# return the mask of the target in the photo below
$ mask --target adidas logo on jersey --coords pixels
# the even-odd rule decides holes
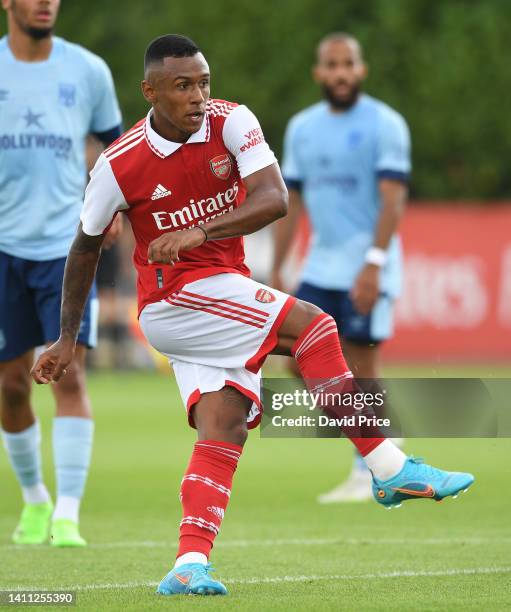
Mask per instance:
[[[152,200],[156,200],[171,195],[171,190],[166,189],[163,185],[159,184],[158,184],[155,189],[151,197]]]
[[[209,506],[208,505],[207,510],[213,513],[218,518],[222,520],[224,517],[225,512],[222,508],[214,506]]]

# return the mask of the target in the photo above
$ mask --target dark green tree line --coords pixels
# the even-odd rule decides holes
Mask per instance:
[[[113,71],[127,127],[144,114],[147,107],[140,93],[143,53],[148,41],[165,32],[180,32],[189,35],[204,49],[213,72],[212,95],[245,103],[257,114],[272,146],[280,155],[283,132],[289,116],[318,99],[318,92],[309,75],[317,42],[327,32],[338,30],[349,31],[361,40],[370,69],[366,90],[396,108],[409,121],[413,139],[413,193],[421,198],[495,199],[509,197],[511,189],[509,166],[511,146],[510,94],[511,74],[508,65],[508,34],[511,21],[511,3],[507,0],[259,0],[174,1],[168,0],[63,0],[57,33],[86,46],[105,58]]]

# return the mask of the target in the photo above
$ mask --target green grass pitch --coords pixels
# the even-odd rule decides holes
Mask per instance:
[[[315,501],[316,495],[335,485],[348,471],[352,455],[348,441],[328,440],[261,440],[257,431],[251,433],[237,473],[231,502],[211,559],[230,591],[228,598],[156,597],[155,586],[171,566],[175,555],[180,508],[178,490],[195,435],[187,426],[175,384],[169,377],[151,373],[91,374],[90,385],[97,425],[93,461],[81,518],[82,532],[91,545],[83,550],[53,550],[48,545],[27,549],[9,544],[21,505],[19,492],[4,453],[0,451],[0,588],[75,589],[79,610],[158,610],[162,609],[255,610],[505,610],[511,606],[511,440],[409,440],[407,450],[443,468],[473,471],[477,480],[468,494],[439,504],[428,500],[406,503],[399,509],[388,512],[374,503],[320,506]],[[49,388],[37,388],[34,397],[44,432],[43,446],[46,481],[53,487],[50,435],[52,404]],[[407,375],[393,370],[392,375]]]

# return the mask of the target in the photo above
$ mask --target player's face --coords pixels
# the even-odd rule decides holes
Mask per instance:
[[[35,39],[40,39],[48,37],[52,33],[57,16],[60,4],[60,0],[2,0],[3,7],[7,10],[18,27],[24,32]]]
[[[198,53],[193,56],[180,58],[169,57],[164,59],[163,66],[150,69],[146,79],[142,84],[144,96],[153,106],[155,115],[159,119],[163,119],[168,129],[176,131],[172,138],[182,142],[199,130],[204,120],[206,105],[210,95],[210,78],[209,67],[202,53]]]
[[[322,87],[324,95],[334,108],[349,109],[357,100],[362,82],[366,75],[367,69],[361,58],[358,46],[354,43],[346,41],[326,41],[318,48],[318,60],[314,70],[314,77],[317,83]]]

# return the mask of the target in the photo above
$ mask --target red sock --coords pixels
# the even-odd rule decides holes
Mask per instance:
[[[354,379],[345,361],[340,344],[336,323],[330,315],[323,313],[314,319],[310,325],[305,329],[292,347],[292,353],[297,361],[300,371],[309,391],[321,385],[321,390],[330,393],[345,393],[357,391]],[[355,431],[351,428],[343,428],[344,432],[350,439],[362,456],[367,455],[386,439],[376,427],[363,425]],[[348,407],[334,406],[323,406],[324,409],[338,417],[354,413]]]
[[[195,445],[189,465],[181,484],[180,497],[183,508],[183,518],[180,524],[180,531],[178,557],[188,552],[199,552],[209,556],[215,538],[218,533],[230,496],[233,477],[242,450],[241,446],[224,442],[208,440],[198,441]]]

